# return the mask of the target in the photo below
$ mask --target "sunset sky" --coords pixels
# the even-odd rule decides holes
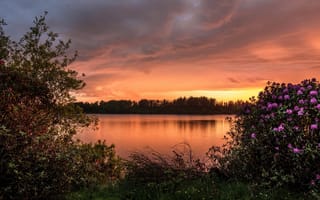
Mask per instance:
[[[15,39],[28,30],[34,18],[48,11],[47,22],[53,31],[59,33],[62,39],[72,39],[72,50],[78,50],[79,56],[77,60],[71,67],[81,73],[85,73],[87,86],[77,94],[78,100],[87,101],[118,99],[170,99],[182,96],[202,96],[215,97],[219,100],[244,99],[256,95],[265,85],[267,81],[298,83],[302,80],[314,77],[319,79],[320,71],[320,0],[62,0],[0,0],[0,18],[4,18],[8,25],[4,30]]]

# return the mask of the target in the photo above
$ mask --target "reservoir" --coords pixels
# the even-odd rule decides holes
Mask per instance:
[[[231,126],[231,122],[225,118],[230,117],[235,117],[232,115],[128,115],[124,114],[118,115],[108,115],[104,114],[100,115],[93,115],[99,119],[97,130],[87,129],[83,130],[75,136],[83,142],[94,142],[98,140],[105,140],[107,145],[115,144],[117,154],[126,159],[132,152],[139,151],[143,152],[153,150],[163,154],[171,155],[173,148],[186,148],[186,145],[180,145],[185,143],[189,144],[195,157],[201,158],[205,157],[205,154],[211,146],[224,144],[223,138],[227,131],[229,131]]]

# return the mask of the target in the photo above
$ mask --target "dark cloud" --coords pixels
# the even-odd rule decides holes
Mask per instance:
[[[152,55],[157,53],[158,51],[159,53],[160,47],[155,45],[149,44],[145,44],[147,45],[143,45],[141,48],[141,52],[146,55]]]
[[[125,44],[132,47],[136,47],[137,43],[141,45],[140,40],[155,42],[153,40],[157,38],[161,38],[175,16],[180,12],[182,12],[185,6],[182,0],[164,0],[158,1],[142,0],[138,1],[128,0],[123,1],[94,1],[85,1],[69,8],[63,8],[59,12],[63,13],[52,23],[61,24],[67,29],[68,35],[73,36],[75,43],[82,49],[90,51],[96,49],[115,46]]]
[[[78,50],[80,55],[78,61],[89,64],[86,71],[95,71],[101,75],[87,77],[88,83],[94,85],[105,79],[109,83],[113,83],[121,77],[105,73],[104,69],[115,68],[119,71],[134,71],[145,75],[156,76],[153,72],[159,68],[172,69],[177,72],[194,73],[194,68],[211,71],[212,67],[221,74],[226,74],[226,78],[222,81],[229,81],[228,86],[232,87],[241,83],[247,83],[251,86],[263,82],[267,79],[277,79],[287,71],[294,74],[293,68],[303,70],[303,68],[316,71],[320,63],[320,28],[318,28],[320,21],[320,1],[316,0],[184,0],[73,0],[60,1],[50,0],[45,1],[33,0],[0,0],[0,17],[5,18],[9,25],[6,29],[15,39],[19,33],[23,33],[32,23],[34,16],[41,15],[45,11],[49,12],[47,19],[52,30],[59,33],[63,39],[71,38],[73,42],[73,48]],[[277,69],[282,73],[271,73]],[[304,71],[304,75],[312,74]],[[214,87],[210,85],[207,89]]]
[[[231,19],[233,15],[237,5],[239,1],[237,0],[223,0],[225,1],[202,0],[201,2],[200,0],[200,5],[201,9],[198,10],[197,15],[198,20],[202,27],[209,29],[216,28],[221,26],[224,24],[228,23]]]
[[[134,52],[149,55],[171,46],[176,49],[182,48],[197,47],[205,42],[209,34],[202,32],[227,22],[232,14],[237,0],[218,1],[204,0],[193,1],[179,0],[143,0],[103,1],[99,0],[89,1],[77,1],[73,0],[65,1],[42,1],[28,0],[21,2],[20,1],[4,0],[0,5],[3,4],[8,8],[4,17],[9,18],[15,24],[22,20],[25,24],[27,20],[31,20],[34,15],[39,15],[46,10],[49,11],[49,24],[63,36],[72,38],[74,47],[79,50],[81,56],[80,59],[88,59],[98,55],[96,53],[104,53],[98,49],[111,48],[121,48],[125,49],[140,48],[140,52]],[[11,13],[14,11],[18,14],[16,19]],[[116,49],[113,53],[117,51],[120,52],[124,50]]]
[[[15,24],[29,24],[33,17],[40,14],[46,10],[50,12],[48,17],[50,26],[64,37],[72,38],[74,47],[80,51],[81,59],[88,59],[107,52],[101,50],[111,49],[110,56],[126,57],[130,54],[145,56],[161,53],[157,58],[162,59],[178,59],[189,58],[193,55],[200,59],[204,56],[216,57],[238,48],[244,48],[254,43],[277,39],[286,41],[285,35],[290,33],[299,31],[307,26],[314,26],[319,23],[320,14],[318,10],[320,6],[320,1],[310,0],[305,1],[295,0],[271,1],[249,0],[160,0],[134,0],[112,1],[93,0],[45,1],[27,0],[23,1],[13,0],[2,0],[0,4],[0,10],[4,18]],[[297,36],[290,39],[294,40],[301,39]],[[148,61],[148,58],[139,59]]]
[[[229,76],[228,80],[233,83],[239,83],[241,82],[236,79],[231,77],[230,78]]]
[[[259,77],[249,77],[251,78],[247,78],[246,80],[251,83],[264,82],[267,80],[265,76],[265,78]]]
[[[121,75],[114,73],[97,73],[99,74],[94,74],[85,76],[85,78],[84,79],[96,82],[97,83],[102,82],[100,81],[105,81],[107,80],[112,81],[118,78],[121,78]]]

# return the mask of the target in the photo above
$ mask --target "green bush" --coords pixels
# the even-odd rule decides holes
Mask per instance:
[[[269,83],[264,90],[259,95],[257,99],[251,99],[251,103],[246,106],[243,111],[235,120],[234,126],[228,134],[228,140],[223,148],[214,147],[210,150],[210,154],[216,165],[225,175],[244,179],[268,186],[278,186],[299,188],[303,190],[316,190],[320,185],[320,126],[319,122],[320,118],[320,83],[313,79],[303,81],[299,84]]]
[[[70,41],[66,42],[58,40],[58,35],[50,31],[45,22],[45,16],[35,19],[33,27],[23,36],[19,42],[11,41],[4,33],[3,28],[4,22],[0,20],[0,135],[0,199],[42,199],[56,196],[71,190],[96,184],[104,183],[118,176],[120,172],[119,164],[120,160],[115,154],[114,146],[107,146],[103,141],[95,144],[82,144],[72,139],[78,128],[88,126],[94,121],[82,113],[80,108],[73,104],[75,100],[70,92],[84,87],[84,82],[77,77],[77,72],[69,69],[68,66],[76,57],[69,58],[67,51],[69,47]]]

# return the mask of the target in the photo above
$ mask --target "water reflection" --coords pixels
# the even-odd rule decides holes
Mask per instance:
[[[94,131],[86,130],[76,136],[76,137],[85,142],[93,142],[99,140],[106,140],[107,144],[115,143],[117,152],[122,156],[126,157],[133,151],[144,151],[147,146],[161,153],[170,153],[173,146],[179,143],[185,142],[190,144],[195,155],[201,157],[213,145],[221,145],[223,136],[230,129],[230,124],[228,120],[226,120],[227,115],[196,116],[182,115],[98,115],[99,121],[98,130]]]
[[[212,128],[214,128],[216,124],[216,120],[212,119],[213,120],[177,120],[176,123],[178,127],[179,130],[188,131],[192,131],[190,132],[197,131],[206,132]]]

